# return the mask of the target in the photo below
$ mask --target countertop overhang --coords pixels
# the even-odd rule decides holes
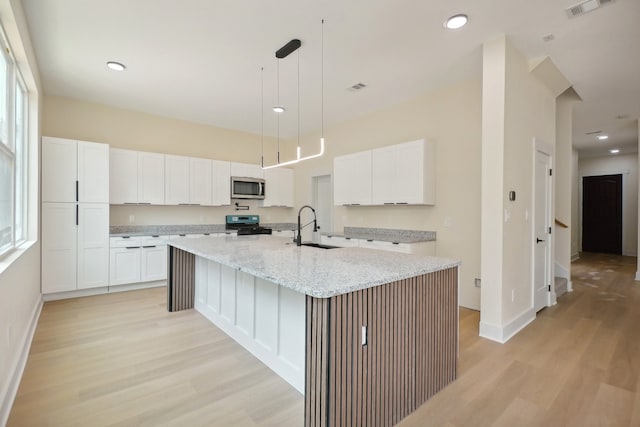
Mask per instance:
[[[182,238],[170,242],[171,246],[239,270],[308,295],[319,298],[326,298],[450,268],[460,266],[460,261],[444,258],[414,255],[362,248],[348,248],[324,249],[302,246],[298,247],[290,239],[266,235],[256,235],[240,236],[231,235],[223,237]]]

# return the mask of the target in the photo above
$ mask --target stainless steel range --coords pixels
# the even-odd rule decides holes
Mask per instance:
[[[259,215],[226,215],[226,230],[237,230],[237,235],[272,234],[272,229],[270,228],[260,226],[259,221]]]

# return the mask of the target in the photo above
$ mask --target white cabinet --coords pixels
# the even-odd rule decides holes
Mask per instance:
[[[165,197],[164,184],[165,167],[163,154],[117,149],[111,148],[110,153],[110,172],[109,203],[114,204],[146,204],[163,205]]]
[[[433,143],[425,140],[419,140],[372,150],[372,200],[374,205],[391,204],[401,204],[430,205],[435,204],[435,148]]]
[[[108,282],[109,184],[109,145],[57,138],[43,137],[42,144],[42,290],[45,294],[106,286]]]
[[[323,235],[320,242],[323,244],[341,247],[357,247],[403,253],[423,255],[432,256],[436,256],[436,242],[432,241],[409,243],[402,243],[378,240],[363,239],[338,236],[329,236]]]
[[[208,206],[212,204],[212,162],[210,159],[194,158],[189,158],[189,203],[192,204]]]
[[[166,204],[171,205],[212,205],[212,186],[213,182],[212,173],[212,161],[208,159],[169,155],[165,155],[165,162],[166,172],[165,176]]]
[[[260,165],[254,164],[239,163],[231,162],[231,176],[238,177],[248,177],[264,179],[264,172]]]
[[[265,188],[265,197],[262,203],[262,207],[293,207],[294,203],[294,170],[286,168],[275,168],[264,170]]]
[[[212,199],[211,204],[214,206],[222,206],[231,204],[230,179],[231,174],[230,169],[230,162],[215,160],[211,160],[212,170]]]
[[[165,201],[167,205],[177,205],[181,204],[186,205],[190,204],[189,193],[189,157],[170,155],[165,155]]]
[[[138,196],[138,203],[143,204],[163,205],[165,202],[165,190],[164,186],[165,166],[165,158],[164,154],[145,152],[138,152],[137,158],[138,168],[137,178]]]
[[[323,244],[342,247],[359,247],[359,240],[347,237],[335,236],[329,236],[321,235],[321,243]]]
[[[110,204],[134,204],[138,203],[138,152],[134,151],[110,148],[110,179],[109,200]]]
[[[109,203],[109,146],[104,144],[48,137],[42,137],[42,202],[76,202]]]
[[[167,272],[167,245],[168,237],[162,236],[145,236],[141,237],[111,237],[110,242],[110,263],[109,286],[154,281],[165,280]]]
[[[42,293],[51,293],[107,286],[109,278],[109,208],[108,204],[43,203],[42,210]]]
[[[366,151],[337,157],[334,160],[334,205],[370,205],[372,202],[372,191],[371,174],[372,172],[371,151]]]

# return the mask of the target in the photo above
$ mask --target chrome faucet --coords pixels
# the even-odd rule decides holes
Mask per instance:
[[[302,242],[301,237],[301,233],[302,229],[313,222],[314,226],[313,232],[317,232],[318,228],[317,223],[317,219],[315,209],[308,205],[304,205],[299,209],[298,216],[297,231],[296,244],[297,246],[301,246]],[[314,216],[314,220],[308,223],[303,226],[301,226],[301,212],[302,212],[304,208],[308,208],[313,212]]]

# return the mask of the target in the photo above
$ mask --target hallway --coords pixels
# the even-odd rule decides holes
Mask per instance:
[[[557,305],[540,311],[536,320],[504,345],[479,338],[477,334],[478,312],[461,310],[459,379],[403,421],[399,426],[577,426],[640,426],[640,282],[634,282],[636,258],[610,255],[584,253],[572,265],[573,292],[559,298]]]

